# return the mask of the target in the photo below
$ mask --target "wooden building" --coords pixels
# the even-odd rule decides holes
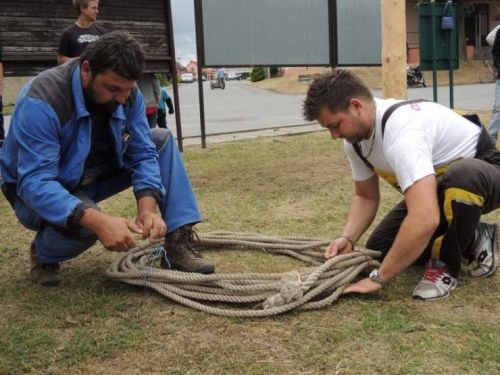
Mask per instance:
[[[0,0],[0,42],[4,47],[4,67],[6,76],[31,76],[43,70],[56,65],[57,49],[60,35],[63,29],[76,21],[77,16],[72,6],[72,0]],[[102,25],[109,31],[122,30],[130,32],[140,43],[145,51],[147,60],[146,71],[171,73],[175,68],[172,63],[176,58],[172,47],[173,41],[170,0],[100,0],[97,23]]]

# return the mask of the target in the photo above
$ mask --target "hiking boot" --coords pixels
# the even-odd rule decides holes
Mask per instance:
[[[449,295],[452,290],[456,288],[457,284],[457,280],[449,274],[447,265],[442,261],[435,259],[430,259],[428,263],[426,264],[423,278],[415,288],[413,292],[413,298],[425,300],[431,300],[443,298]]]
[[[50,287],[51,286],[58,286],[61,281],[60,268],[59,263],[41,263],[37,255],[35,246],[33,241],[31,245],[30,250],[31,267],[30,276],[32,282],[38,285]]]
[[[209,274],[214,272],[215,266],[210,262],[204,259],[198,251],[194,249],[193,239],[194,235],[192,230],[184,226],[167,235],[164,247],[168,257],[162,257],[161,262],[161,267],[165,269],[171,268],[186,272],[193,272],[205,274]]]
[[[471,275],[474,277],[487,277],[493,275],[498,265],[499,250],[498,247],[498,225],[495,223],[484,223],[480,222],[476,228],[474,241],[471,248],[472,259],[476,266],[471,271]]]

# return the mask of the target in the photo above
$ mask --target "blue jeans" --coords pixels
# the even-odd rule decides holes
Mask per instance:
[[[169,131],[164,129],[160,129],[152,131],[163,134],[161,145],[157,143],[162,184],[166,191],[159,204],[162,217],[166,223],[168,232],[171,232],[186,224],[194,224],[201,221],[201,216],[194,192],[175,142]],[[39,259],[44,263],[56,263],[76,257],[93,245],[98,239],[94,233],[84,228],[74,229],[61,228],[43,221],[38,214],[25,204],[17,195],[12,201],[16,215],[24,226],[37,232],[35,239],[35,245]],[[130,171],[123,171],[122,173],[107,180],[101,180],[87,186],[74,194],[87,205],[98,209],[96,203],[114,195],[126,189],[131,186]]]
[[[496,143],[500,129],[500,79],[497,78],[495,88],[495,101],[493,109],[489,127],[488,132],[493,138]]]

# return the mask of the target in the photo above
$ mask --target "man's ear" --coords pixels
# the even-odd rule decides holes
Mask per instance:
[[[86,59],[81,65],[81,74],[83,86],[86,87],[88,83],[91,79],[92,78],[92,74],[89,62]]]
[[[358,110],[359,109],[363,106],[363,102],[360,100],[356,98],[351,98],[349,102],[353,107],[354,108]]]
[[[351,114],[354,110],[358,115],[359,116],[364,106],[364,102],[356,98],[353,98],[349,101],[351,109]]]

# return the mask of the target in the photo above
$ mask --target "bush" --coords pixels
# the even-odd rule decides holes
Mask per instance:
[[[252,70],[251,74],[250,72],[250,78],[252,82],[255,82],[260,81],[265,79],[265,73],[264,68],[260,67],[255,67]]]
[[[162,87],[166,87],[171,85],[171,81],[169,80],[168,79],[166,74],[164,73],[157,73],[156,75],[160,82],[160,84]]]

